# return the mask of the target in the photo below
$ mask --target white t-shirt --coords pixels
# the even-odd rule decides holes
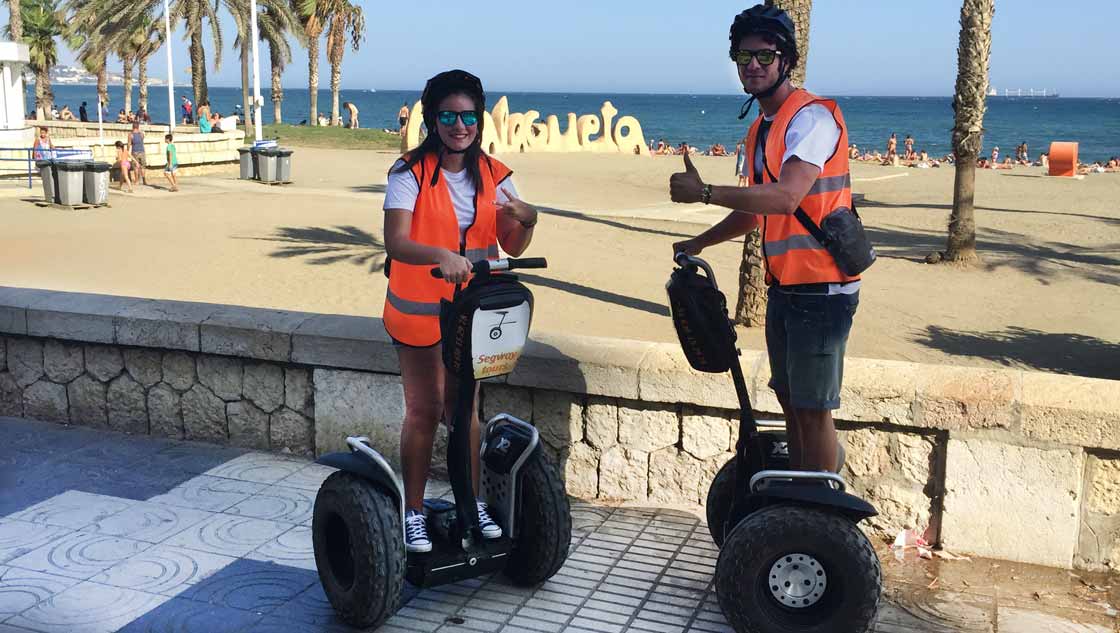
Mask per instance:
[[[446,181],[460,229],[460,240],[464,239],[467,228],[473,224],[475,211],[474,206],[475,188],[466,168],[459,172],[451,172],[441,168],[440,177]],[[418,184],[413,174],[408,171],[399,172],[394,171],[405,163],[399,159],[391,169],[388,176],[384,206],[384,210],[392,209],[413,211],[419,192]],[[511,176],[500,184],[495,199],[500,202],[505,202],[518,195]]]
[[[797,113],[790,122],[786,132],[786,149],[782,159],[782,166],[795,156],[801,161],[812,164],[821,169],[837,150],[842,131],[831,113],[823,104],[810,104]],[[853,294],[859,290],[862,282],[857,281],[844,284],[829,284],[828,294]],[[760,142],[756,149],[754,160],[756,170],[763,171],[763,148]],[[765,117],[767,121],[774,117]],[[780,171],[773,175],[780,176]]]

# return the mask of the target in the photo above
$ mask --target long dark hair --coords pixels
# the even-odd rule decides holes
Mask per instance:
[[[464,152],[464,165],[477,192],[482,182],[479,167],[480,157],[484,157],[489,164],[489,157],[481,150],[481,140],[484,127],[485,96],[480,79],[470,73],[462,70],[450,70],[439,74],[428,80],[421,98],[423,119],[429,133],[418,147],[401,158],[405,163],[392,171],[399,173],[409,171],[429,154],[436,153],[440,159],[431,177],[431,186],[435,186],[438,181],[443,156],[446,148],[438,132],[437,119],[439,104],[449,96],[460,94],[472,99],[474,110],[478,118],[476,138]]]

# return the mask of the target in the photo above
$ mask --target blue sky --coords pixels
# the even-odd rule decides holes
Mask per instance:
[[[737,93],[734,71],[726,56],[728,27],[734,14],[750,5],[712,0],[609,0],[577,0],[537,6],[508,2],[438,2],[422,16],[413,9],[417,3],[359,2],[366,10],[367,36],[359,52],[348,51],[343,68],[343,88],[420,89],[426,78],[449,67],[463,67],[481,76],[489,89],[515,91]],[[823,94],[872,95],[950,95],[954,87],[960,1],[956,0],[816,0],[813,8],[807,84]],[[1115,24],[1120,23],[1120,2],[1000,0],[994,20],[991,75],[993,87],[1058,90],[1065,96],[1120,96],[1120,65],[1117,61]],[[239,66],[233,49],[232,19],[223,13],[226,48],[221,69],[208,75],[212,85],[239,86]],[[307,51],[298,49],[282,80],[285,87],[307,87]],[[179,31],[175,36],[176,84],[188,84],[186,46]],[[165,76],[163,52],[153,60],[152,75]],[[320,87],[328,87],[329,69],[324,56],[320,65]],[[262,49],[262,87],[268,86],[267,53]],[[61,63],[73,63],[73,53],[64,50]]]

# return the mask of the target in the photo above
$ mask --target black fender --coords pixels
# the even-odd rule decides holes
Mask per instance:
[[[370,459],[359,453],[351,451],[352,452],[336,452],[325,454],[318,459],[317,463],[359,476],[386,492],[400,504],[404,502],[400,492],[399,485],[394,475],[386,470]]]
[[[839,514],[856,523],[878,514],[874,506],[862,498],[826,485],[797,485],[790,482],[772,482],[750,495],[740,507],[733,508],[726,527],[727,532],[748,515],[770,505],[789,503],[819,508],[824,511]]]

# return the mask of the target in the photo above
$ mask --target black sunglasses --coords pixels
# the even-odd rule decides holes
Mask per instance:
[[[468,127],[478,124],[478,116],[477,111],[469,110],[460,112],[450,111],[439,111],[437,115],[437,119],[441,124],[449,127],[454,125],[457,119],[461,119],[464,125]]]
[[[741,49],[731,53],[730,56],[733,61],[740,65],[749,65],[752,59],[756,59],[761,66],[767,66],[773,63],[782,52],[772,49],[749,50],[745,49]]]

